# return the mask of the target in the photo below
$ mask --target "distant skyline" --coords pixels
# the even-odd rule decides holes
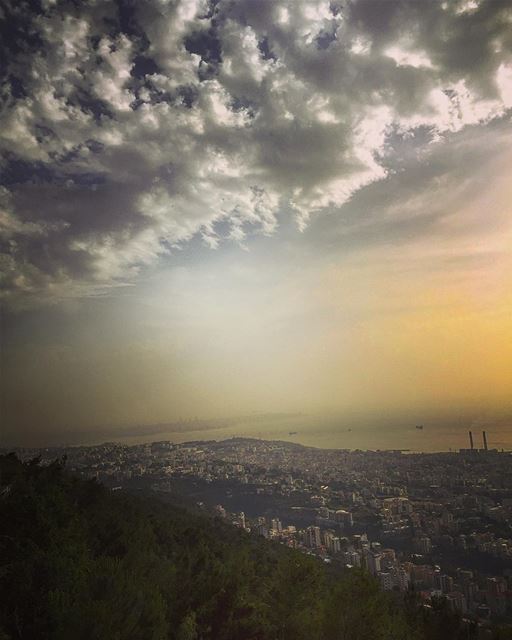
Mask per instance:
[[[355,415],[361,424],[416,423],[426,415],[436,422],[511,426],[512,414],[512,4],[507,0],[396,1],[170,0],[74,2],[63,0],[6,1],[0,9],[0,123],[1,443],[75,442],[78,432],[108,433],[112,430],[192,418],[212,419],[266,412],[335,416],[343,429]]]

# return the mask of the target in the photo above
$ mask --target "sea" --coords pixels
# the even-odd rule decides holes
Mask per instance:
[[[469,448],[469,431],[472,431],[475,448],[483,448],[483,430],[487,435],[488,449],[512,450],[512,416],[503,416],[484,419],[467,416],[450,417],[430,416],[426,420],[382,415],[369,417],[304,414],[258,414],[218,420],[191,420],[168,424],[142,426],[119,431],[113,439],[129,444],[163,440],[179,443],[204,440],[220,440],[237,437],[247,437],[268,440],[281,440],[325,449],[400,450],[407,452],[427,452],[456,451]]]

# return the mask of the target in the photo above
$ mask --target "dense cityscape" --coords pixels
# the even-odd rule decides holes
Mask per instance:
[[[512,0],[0,0],[0,640],[512,640]]]
[[[336,566],[362,567],[378,579],[383,590],[405,592],[414,588],[427,607],[434,597],[445,598],[450,608],[469,621],[485,626],[487,621],[509,622],[512,618],[512,453],[488,449],[483,435],[483,449],[475,449],[471,433],[471,446],[456,453],[417,454],[394,451],[325,450],[284,442],[244,438],[176,444],[167,441],[129,446],[113,443],[84,447],[17,450],[24,459],[39,455],[44,462],[66,455],[67,467],[82,476],[96,478],[114,490],[129,489],[155,492],[167,499],[184,499],[202,509],[209,510],[235,526],[317,557]]]

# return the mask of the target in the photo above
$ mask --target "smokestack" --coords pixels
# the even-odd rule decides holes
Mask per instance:
[[[470,449],[473,450],[474,448],[473,436],[471,431],[469,431]]]
[[[486,432],[484,431],[482,432],[483,438],[484,450],[487,451],[488,449],[486,434]]]

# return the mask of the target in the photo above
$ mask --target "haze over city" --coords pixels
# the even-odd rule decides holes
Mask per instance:
[[[2,247],[2,441],[30,446],[121,438],[150,439],[145,425],[183,423],[179,440],[187,439],[187,420],[217,421],[245,417],[220,435],[284,436],[298,430],[297,440],[314,445],[316,431],[328,424],[325,446],[414,447],[430,450],[466,445],[468,428],[487,429],[492,446],[512,448],[512,8],[508,1],[394,2],[181,1],[72,3],[46,0],[40,3],[6,2],[0,12],[5,27],[0,46],[2,64],[0,128],[0,240]],[[254,414],[300,414],[300,428],[270,417],[268,426],[250,426]],[[399,426],[413,435],[388,437]]]
[[[512,640],[512,0],[0,0],[0,640]]]

